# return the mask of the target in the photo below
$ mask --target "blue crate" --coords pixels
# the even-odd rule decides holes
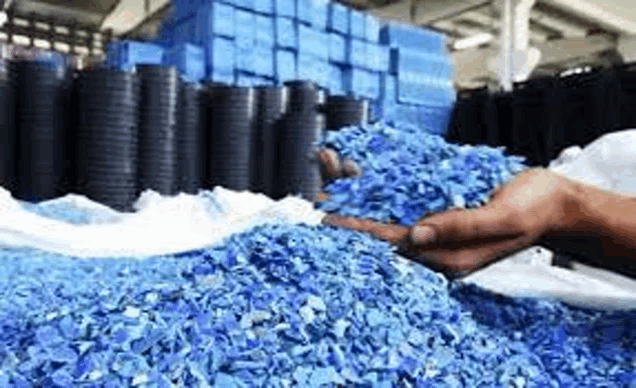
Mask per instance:
[[[435,54],[442,55],[446,55],[446,41],[445,36],[441,33],[421,28],[400,24],[392,23],[381,28],[380,33],[380,42],[393,48],[412,48]]]
[[[371,70],[381,72],[385,72],[389,71],[390,65],[390,50],[388,46],[384,46],[373,43],[366,43],[366,47],[367,59],[368,65]]]
[[[349,8],[342,4],[334,2],[329,3],[328,26],[329,31],[338,32],[346,35],[350,35],[350,17]]]
[[[286,81],[293,80],[297,78],[297,74],[296,57],[297,55],[295,51],[278,49],[276,52],[276,77],[281,84]]]
[[[417,127],[428,133],[444,136],[447,132],[451,120],[452,112],[452,106],[430,106],[426,105],[394,104],[384,104],[382,115],[387,120],[406,123]]]
[[[381,82],[380,91],[381,93],[380,98],[383,102],[388,103],[397,103],[397,77],[393,75],[386,73],[382,73],[380,77],[380,84]]]
[[[317,30],[311,27],[300,24],[298,27],[298,48],[300,53],[313,55],[324,60],[329,59],[329,37],[327,33],[322,31]]]
[[[224,83],[227,84],[232,85],[236,83],[236,75],[233,69],[232,71],[218,70],[220,71],[215,71],[209,75],[209,80],[216,82]]]
[[[255,17],[255,40],[256,44],[263,45],[274,46],[276,42],[275,25],[274,19],[272,17],[264,15],[260,15],[256,14]]]
[[[452,64],[450,58],[437,54],[424,52],[419,50],[404,48],[392,48],[390,56],[390,73],[397,74],[404,71],[409,72],[415,71],[437,77],[450,79],[452,76]]]
[[[167,51],[164,59],[164,63],[176,66],[179,72],[186,81],[191,82],[200,82],[206,77],[206,60],[205,51],[202,47],[190,44],[179,44],[172,47]]]
[[[402,72],[397,77],[397,94],[398,102],[402,103],[421,104],[425,104],[431,106],[446,106],[452,104],[455,98],[455,92],[452,86],[452,80],[446,80],[415,72]]]
[[[380,43],[380,36],[381,24],[379,20],[371,13],[367,13],[365,17],[365,39],[370,42],[375,43]]]
[[[330,93],[335,94],[343,94],[348,92],[348,88],[345,87],[345,71],[348,69],[344,66],[332,63],[329,66],[330,73],[329,86]]]
[[[199,8],[197,12],[197,20],[196,43],[205,45],[210,40],[217,36],[232,38],[235,36],[235,8],[231,5],[215,2],[208,3]]]
[[[266,15],[271,16],[275,15],[275,0],[254,0],[253,4],[254,6],[254,11],[258,13]]]
[[[353,38],[364,40],[366,39],[365,26],[366,13],[362,11],[355,10],[351,9],[350,12],[350,33]]]
[[[344,37],[344,36],[337,33],[329,33],[329,59],[330,61],[343,64],[347,62],[347,42],[348,38]]]
[[[235,48],[236,52],[236,69],[244,72],[255,73],[255,65],[254,61],[255,57],[254,52],[256,45],[239,45],[237,44]]]
[[[252,67],[254,73],[261,76],[270,77],[275,77],[274,58],[274,49],[270,46],[265,46],[255,45],[251,55],[253,64]]]
[[[286,17],[290,18],[294,18],[296,15],[296,4],[295,0],[275,0],[275,10],[276,16]]]
[[[233,72],[236,65],[236,48],[233,41],[229,39],[221,37],[214,37],[207,46],[207,53],[206,57],[207,65],[207,74],[210,75],[212,71],[219,73],[228,73]]]
[[[351,76],[352,93],[356,96],[359,96],[371,99],[375,99],[380,97],[380,74],[361,69],[353,68]]]
[[[122,70],[131,70],[135,65],[146,64],[162,64],[165,51],[164,47],[152,43],[133,41],[122,41],[120,42],[112,43],[107,46],[108,59],[107,64],[111,67]]]
[[[368,68],[367,49],[366,42],[361,40],[353,39],[349,39],[347,47],[347,62],[355,67],[364,68]]]
[[[314,81],[319,85],[323,87],[329,87],[329,82],[330,70],[328,61],[312,55],[299,53],[297,60],[297,66],[298,78],[302,80]]]
[[[278,47],[282,48],[297,49],[298,47],[298,35],[297,26],[295,22],[291,19],[284,17],[276,17],[276,42]]]
[[[236,71],[236,85],[239,86],[247,87],[270,86],[276,85],[273,79],[239,71]]]
[[[234,13],[235,17],[235,34],[237,46],[245,46],[254,43],[255,33],[256,35],[256,15],[252,12],[240,9],[236,9]]]
[[[317,29],[326,29],[328,18],[328,8],[329,2],[324,0],[296,0],[296,19],[303,23],[308,24]]]

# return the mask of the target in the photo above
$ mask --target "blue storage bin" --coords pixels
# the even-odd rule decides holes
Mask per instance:
[[[277,43],[278,47],[283,48],[298,49],[298,41],[297,26],[295,22],[291,19],[284,17],[276,17],[276,35]]]
[[[333,62],[340,63],[347,63],[347,40],[344,36],[333,32],[329,34],[329,60]]]
[[[308,24],[318,29],[326,29],[328,17],[328,8],[329,2],[325,0],[296,0],[296,19],[303,23]]]
[[[329,86],[330,93],[335,94],[341,94],[349,92],[345,87],[344,80],[344,74],[345,68],[341,65],[334,64],[330,64],[329,67],[330,74],[329,79]]]
[[[230,71],[223,70],[219,70],[212,73],[209,79],[215,82],[218,82],[226,84],[233,85],[236,83],[236,76],[234,70]]]
[[[330,70],[328,61],[322,59],[312,55],[299,53],[297,61],[297,66],[298,78],[302,80],[315,81],[319,86],[328,87],[329,83]]]
[[[368,64],[366,46],[366,42],[360,40],[354,39],[350,39],[348,45],[347,62],[355,67],[364,68],[368,68]]]
[[[312,11],[310,14],[311,23],[314,28],[321,30],[326,30],[328,23],[329,5],[329,1],[325,0],[313,0],[313,6]]]
[[[274,64],[274,49],[270,46],[265,46],[255,45],[251,56],[252,66],[252,70],[255,74],[267,77],[274,77],[275,73]]]
[[[229,39],[221,37],[214,37],[208,47],[207,61],[208,65],[208,76],[213,71],[219,73],[228,73],[233,72],[236,65],[236,49],[233,41]]]
[[[273,18],[265,15],[260,15],[256,14],[255,17],[255,40],[256,44],[272,46],[276,43],[275,24]]]
[[[273,16],[275,13],[275,1],[273,0],[254,0],[253,4],[254,6],[254,10],[258,13],[265,14],[263,15]]]
[[[255,73],[256,66],[255,61],[255,56],[254,52],[256,48],[255,44],[249,45],[241,45],[243,46],[237,44],[235,48],[236,52],[236,69],[246,72]]]
[[[365,23],[366,15],[363,11],[353,10],[353,8],[350,12],[350,33],[353,38],[364,40],[366,39],[365,27]]]
[[[256,15],[252,12],[240,9],[236,9],[234,13],[235,17],[235,34],[237,46],[245,46],[254,43],[254,39],[256,32]]]
[[[371,70],[381,72],[385,72],[389,71],[390,65],[390,52],[388,47],[372,43],[366,43],[366,49],[368,65]]]
[[[205,51],[202,47],[190,44],[179,44],[172,47],[166,54],[165,63],[176,66],[180,74],[189,82],[199,82],[205,78],[206,74],[206,62]]]
[[[231,5],[216,2],[211,3],[207,3],[197,10],[197,24],[196,39],[197,43],[205,45],[210,40],[217,36],[232,38],[235,36],[235,8]]]
[[[397,77],[393,75],[386,73],[380,74],[380,84],[381,82],[380,91],[380,98],[386,103],[392,104],[397,102]]]
[[[424,104],[430,106],[447,106],[453,104],[455,97],[455,92],[452,86],[452,81],[442,79],[425,74],[413,72],[401,72],[397,78],[397,89],[398,103]]]
[[[276,77],[280,83],[287,81],[297,79],[296,52],[288,50],[280,50],[276,50]]]
[[[392,23],[381,28],[380,33],[380,42],[391,47],[400,48],[404,47],[418,49],[427,52],[440,55],[446,55],[446,43],[445,36],[441,33],[421,28],[405,25]]]
[[[135,65],[148,64],[162,64],[165,51],[164,47],[152,43],[133,41],[120,41],[122,42],[112,43],[107,46],[107,53],[111,53],[108,62],[111,67],[122,70],[131,70]]]
[[[299,40],[298,45],[299,51],[300,53],[313,55],[326,61],[329,57],[329,37],[327,33],[301,24],[298,27],[298,34]]]
[[[380,33],[381,25],[378,19],[371,13],[367,13],[365,17],[365,36],[367,41],[374,43],[378,43],[380,40]]]
[[[275,12],[277,16],[292,18],[296,17],[296,4],[295,0],[275,0]]]
[[[433,53],[427,53],[420,50],[405,48],[392,48],[390,58],[390,72],[393,74],[398,74],[401,72],[417,72],[441,78],[451,78],[452,74],[452,68],[451,59],[446,56]]]
[[[338,32],[346,35],[350,35],[350,17],[349,8],[342,4],[334,2],[329,3],[328,25],[329,31]]]

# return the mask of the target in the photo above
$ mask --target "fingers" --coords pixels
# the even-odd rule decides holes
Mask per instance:
[[[471,241],[485,238],[509,236],[518,236],[524,232],[514,223],[512,211],[502,206],[488,205],[478,209],[464,210],[458,209],[434,215],[419,222],[410,230],[410,237],[413,245],[446,245],[462,241]]]
[[[328,148],[321,149],[318,154],[318,159],[322,167],[323,177],[330,179],[345,177],[353,177],[361,175],[362,171],[358,165],[353,161],[348,159],[342,160],[335,150]]]
[[[362,171],[357,164],[353,161],[349,159],[345,159],[342,164],[344,177],[345,176],[350,177],[354,177],[362,175]]]
[[[389,242],[395,245],[404,247],[409,239],[409,228],[404,226],[378,223],[374,221],[341,216],[330,214],[323,218],[323,224],[346,228],[369,233],[378,238]]]
[[[506,239],[491,243],[485,243],[477,245],[467,245],[463,248],[457,249],[453,249],[441,248],[428,251],[419,251],[415,259],[425,264],[437,268],[442,268],[453,272],[466,274],[474,271],[500,258],[513,253],[530,245],[533,242],[526,236]]]
[[[323,176],[326,178],[336,178],[341,176],[341,172],[342,168],[338,154],[334,150],[330,149],[322,149],[318,154],[318,159],[322,168]]]

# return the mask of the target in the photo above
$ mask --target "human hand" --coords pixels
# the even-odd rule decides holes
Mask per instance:
[[[468,273],[480,268],[498,258],[515,252],[530,245],[542,236],[558,230],[566,221],[566,207],[572,192],[571,183],[564,178],[545,169],[534,169],[523,172],[514,178],[505,186],[494,191],[488,204],[476,209],[456,209],[441,213],[422,219],[412,226],[388,225],[371,221],[333,215],[326,216],[322,223],[368,232],[379,238],[396,244],[405,254],[438,270],[456,273]]]
[[[323,179],[328,180],[345,177],[349,177],[358,176],[362,174],[360,167],[353,161],[348,159],[342,160],[342,159],[335,150],[328,148],[322,148],[318,154],[318,159],[320,163]]]

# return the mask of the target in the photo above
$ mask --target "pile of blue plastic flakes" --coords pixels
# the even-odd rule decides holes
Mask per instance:
[[[377,124],[350,127],[328,133],[325,140],[321,144],[335,150],[344,157],[351,159],[358,163],[363,172],[360,177],[339,179],[326,185],[324,190],[330,197],[319,205],[320,209],[341,215],[362,217],[383,221],[396,221],[402,224],[411,224],[425,214],[442,211],[454,207],[474,207],[486,202],[491,191],[525,168],[522,157],[505,155],[503,148],[450,144],[440,136],[429,134],[417,128],[402,125],[398,127],[381,122]]]
[[[25,387],[183,387],[187,386],[238,387],[609,387],[635,386],[636,313],[611,314],[580,311],[551,303],[500,300],[478,290],[454,290],[454,299],[444,278],[422,266],[398,259],[389,245],[359,233],[323,226],[265,225],[235,236],[214,248],[182,255],[147,259],[77,259],[21,250],[4,250],[0,259],[0,386]]]
[[[0,387],[204,387],[223,388],[246,387],[414,387],[527,388],[534,387],[636,387],[636,312],[604,312],[579,309],[548,301],[503,298],[470,286],[449,284],[442,275],[397,256],[392,246],[365,234],[327,226],[272,224],[253,228],[205,250],[145,259],[81,259],[22,249],[0,249]],[[383,219],[394,217],[406,223],[420,211],[442,209],[462,197],[466,205],[484,200],[488,190],[520,169],[520,161],[488,148],[464,148],[447,144],[440,138],[409,132],[400,135],[387,126],[378,126],[376,131],[349,129],[331,138],[342,153],[360,162],[368,173],[358,178],[333,182],[331,205],[337,210]],[[366,208],[361,198],[372,195],[360,181],[379,179],[382,174],[393,174],[394,183],[376,194],[385,201]],[[347,183],[356,189],[346,203],[337,199],[347,191],[333,187]],[[406,190],[419,179],[426,187],[414,197]],[[45,212],[58,216],[67,212],[52,205]],[[375,154],[362,151],[369,142],[377,146]],[[81,222],[84,216],[68,211],[72,222]],[[452,167],[429,168],[432,159]],[[427,190],[442,191],[437,197],[426,197]],[[420,203],[404,210],[411,199]]]

